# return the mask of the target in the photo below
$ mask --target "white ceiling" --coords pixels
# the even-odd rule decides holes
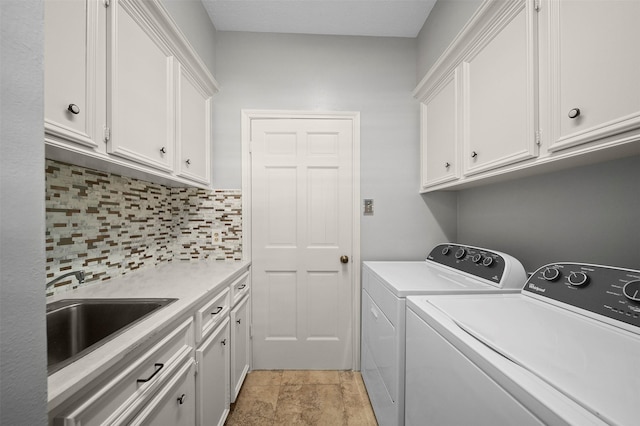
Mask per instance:
[[[205,7],[216,29],[222,31],[270,32],[280,33],[343,35],[399,37],[416,37],[422,27],[436,0],[201,0]]]

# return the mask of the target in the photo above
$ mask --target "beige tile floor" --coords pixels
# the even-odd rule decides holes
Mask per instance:
[[[232,406],[225,425],[260,425],[280,425],[377,426],[367,393],[359,372],[345,371],[274,370],[272,371],[253,371],[248,374],[236,402]]]

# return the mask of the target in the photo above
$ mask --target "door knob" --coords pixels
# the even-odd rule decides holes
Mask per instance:
[[[344,264],[348,263],[349,259],[348,256],[344,255],[343,254],[340,258],[340,262]]]

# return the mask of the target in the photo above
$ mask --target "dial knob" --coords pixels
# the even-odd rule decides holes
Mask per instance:
[[[586,284],[589,280],[589,279],[588,275],[582,272],[571,272],[567,279],[569,283],[570,284],[574,286],[581,286]]]
[[[486,267],[487,267],[491,266],[494,262],[494,261],[493,257],[489,256],[484,258],[482,264]]]
[[[543,271],[542,275],[545,280],[550,281],[556,281],[560,276],[560,272],[558,269],[554,268],[547,268]]]
[[[456,259],[460,259],[464,258],[466,254],[466,250],[464,248],[460,248],[456,251],[455,255]]]
[[[445,256],[449,254],[451,249],[448,246],[443,248],[441,253],[443,254],[441,255],[445,255]]]
[[[629,299],[640,303],[640,280],[635,280],[629,282],[624,285],[623,290],[623,294]]]
[[[473,262],[478,264],[482,262],[483,256],[480,254],[475,254],[474,256],[473,254],[472,260]]]

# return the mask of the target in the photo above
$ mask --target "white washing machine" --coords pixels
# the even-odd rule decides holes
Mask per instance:
[[[579,263],[559,263],[543,266],[529,278],[520,293],[490,297],[479,295],[459,296],[409,297],[407,301],[406,425],[603,425],[633,426],[640,423],[640,271]]]
[[[455,244],[440,244],[433,249],[425,261],[401,262],[363,262],[361,371],[378,423],[382,426],[400,426],[404,424],[405,314],[405,298],[410,295],[445,294],[468,294],[518,292],[527,276],[520,262],[507,254],[480,248]]]

